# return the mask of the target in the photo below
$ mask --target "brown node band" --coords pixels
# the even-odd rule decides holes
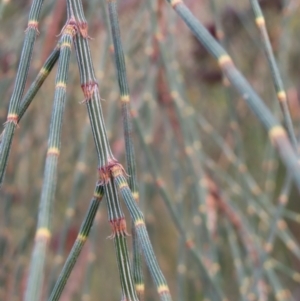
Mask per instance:
[[[118,188],[121,190],[125,188],[128,188],[128,184],[125,182],[123,182],[119,184]]]
[[[286,102],[287,100],[287,96],[285,92],[286,91],[279,91],[277,94],[277,96],[280,102]]]
[[[57,82],[55,88],[61,88],[66,89],[66,83],[62,82]]]
[[[110,163],[110,171],[113,177],[117,177],[122,175],[126,177],[130,177],[129,176],[126,172],[123,166],[115,160],[114,161],[111,165]]]
[[[49,241],[51,237],[51,233],[49,229],[47,228],[39,228],[36,233],[35,238],[35,240],[41,241],[45,241],[47,242]]]
[[[137,220],[136,220],[134,224],[136,228],[137,227],[145,225],[145,223],[143,219],[139,219]]]
[[[129,103],[130,102],[130,98],[129,95],[121,95],[121,102],[124,103]]]
[[[98,84],[95,82],[88,82],[90,83],[82,84],[81,86],[85,99],[81,102],[87,102],[92,98],[93,94],[97,89],[98,91]]]
[[[75,24],[73,20],[70,20],[70,22],[66,24],[66,25],[63,30],[63,34],[66,35],[71,35],[69,36],[73,37],[75,36],[77,31],[77,27],[76,22]]]
[[[172,0],[171,3],[172,8],[175,8],[178,4],[182,3],[182,0]]]
[[[169,289],[167,285],[161,285],[159,286],[158,286],[157,290],[159,294],[163,294],[167,293],[167,294],[171,293],[169,291]]]
[[[275,126],[273,126],[269,131],[269,137],[272,143],[274,144],[277,138],[281,137],[285,137],[287,136],[285,131],[283,127],[279,125]]]
[[[81,242],[85,242],[87,240],[87,236],[83,234],[79,234],[76,239]]]
[[[232,60],[230,56],[226,54],[221,55],[218,59],[218,62],[221,68],[225,67],[227,65],[231,65],[233,64]]]
[[[111,170],[112,175],[114,178],[119,176],[123,175],[123,171],[121,167],[117,165],[116,165],[112,167]]]
[[[132,192],[132,195],[134,199],[138,204],[139,201],[139,192]]]
[[[34,20],[29,20],[27,27],[25,31],[26,32],[30,29],[34,29],[37,33],[38,34],[40,33],[38,29],[38,21]]]
[[[59,35],[57,36],[60,36],[64,34],[69,35],[73,37],[75,36],[78,30],[78,26],[76,21],[74,17],[73,16],[69,19],[68,19],[66,23],[63,27]]]
[[[110,174],[108,169],[102,168],[98,170],[99,176],[99,180],[98,185],[104,185],[108,184],[108,183],[110,180]]]
[[[71,48],[71,44],[67,42],[65,42],[60,45],[61,49],[66,48]]]
[[[125,170],[121,164],[115,159],[113,158],[114,159],[109,159],[107,164],[104,166],[100,168],[98,168],[99,176],[99,181],[100,179],[99,185],[103,185],[107,184],[110,179],[111,175],[113,177],[117,177],[121,175],[128,176],[125,171]]]
[[[14,123],[17,127],[18,123],[18,114],[8,114],[6,122],[5,121],[4,125],[11,122],[12,123]]]
[[[93,197],[94,198],[98,200],[101,200],[102,196],[101,194],[94,194]]]
[[[41,68],[40,72],[38,73],[42,76],[45,76],[49,74],[49,70],[48,70],[45,68]]]
[[[79,31],[83,38],[90,38],[88,34],[88,23],[86,22],[79,22],[78,25]]]
[[[135,287],[137,292],[144,292],[145,289],[144,284],[136,284]]]
[[[258,27],[260,27],[260,28],[265,26],[265,20],[263,16],[260,16],[256,18],[255,21]]]
[[[58,156],[59,156],[60,152],[60,151],[59,149],[55,147],[50,147],[52,148],[49,148],[47,152],[47,156],[51,155]]]
[[[114,238],[117,234],[117,236],[119,235],[126,236],[130,236],[127,231],[126,221],[124,217],[118,219],[112,220],[110,222],[112,229],[112,234],[108,237],[110,238]]]

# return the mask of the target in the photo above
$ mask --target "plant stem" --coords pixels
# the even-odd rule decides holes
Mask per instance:
[[[114,228],[118,230],[120,222],[126,229],[126,224],[121,221],[125,221],[123,213],[119,204],[116,187],[110,180],[110,170],[115,166],[121,166],[113,155],[109,144],[100,101],[100,95],[96,79],[92,62],[88,40],[88,26],[84,16],[82,4],[80,0],[67,0],[68,18],[75,19],[79,34],[76,35],[75,41],[75,45],[82,89],[84,94],[89,116],[91,126],[98,156],[99,185],[103,186],[107,200],[108,206],[112,211],[116,206],[118,214],[116,215],[109,214],[109,218]],[[116,254],[119,267],[122,292],[123,298],[137,300],[135,289],[133,283],[125,237],[117,235],[115,237]]]
[[[125,59],[122,44],[119,25],[116,1],[107,1],[111,30],[114,49],[115,64],[117,73],[122,111],[122,116],[125,145],[127,169],[129,176],[128,180],[130,189],[137,203],[139,201],[139,197],[136,172],[136,166],[133,141],[132,140],[132,126],[130,114],[130,99],[129,90],[126,72]],[[132,227],[133,249],[133,275],[138,296],[140,300],[144,300],[144,285],[142,271],[140,251],[134,227]]]
[[[285,130],[273,115],[261,99],[242,75],[236,68],[231,58],[218,42],[213,38],[207,30],[195,17],[181,0],[167,0],[197,38],[203,45],[217,60],[222,70],[232,84],[241,95],[268,132],[271,141],[277,149],[282,160],[293,176],[295,182],[300,192],[300,170],[297,157],[290,142]]]
[[[18,122],[19,104],[21,100],[24,90],[27,78],[30,63],[32,55],[33,48],[36,37],[38,33],[38,22],[43,0],[34,0],[32,4],[31,9],[29,15],[28,26],[26,30],[26,34],[21,55],[18,69],[15,81],[13,92],[10,100],[6,123],[5,128],[5,132],[3,137],[0,154],[0,185],[2,184],[4,177],[14,132]]]
[[[75,33],[75,29],[71,24],[67,24],[64,30],[61,40],[61,52],[56,79],[56,86],[49,135],[47,156],[45,165],[43,186],[42,189],[38,219],[38,223],[35,238],[35,243],[32,255],[31,264],[25,296],[25,301],[32,301],[39,300],[42,288],[43,280],[43,273],[47,247],[51,237],[50,223],[51,213],[55,197],[58,159],[60,151],[60,140],[62,125],[66,96],[66,88],[70,56],[71,51],[72,39]]]
[[[251,5],[255,16],[255,21],[260,33],[263,42],[264,50],[266,54],[271,72],[278,100],[283,114],[285,124],[292,144],[294,148],[296,153],[298,152],[297,145],[298,145],[296,137],[294,132],[293,125],[288,104],[288,101],[286,93],[280,73],[272,48],[269,36],[267,30],[264,16],[259,3],[257,0],[250,0]]]
[[[87,239],[94,221],[99,205],[101,202],[104,193],[103,186],[96,185],[93,196],[91,200],[89,208],[83,221],[79,232],[71,250],[66,261],[58,278],[49,298],[48,301],[57,301],[60,297],[70,275],[80,253]]]

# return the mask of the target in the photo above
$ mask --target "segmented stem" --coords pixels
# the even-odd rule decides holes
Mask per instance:
[[[98,86],[94,72],[90,51],[88,40],[77,34],[74,42],[75,46],[78,64],[80,73],[81,85],[84,95],[89,117],[97,152],[98,156],[99,164],[99,169],[100,169],[106,166],[110,163],[116,161],[111,151],[108,140],[100,101],[100,96]]]
[[[125,217],[120,204],[117,193],[116,189],[114,187],[114,182],[110,179],[104,187],[107,202],[108,212],[108,218],[112,228],[112,233],[110,237],[114,239],[115,246],[119,271],[122,290],[122,300],[138,300],[133,280],[128,252],[127,250],[126,237],[128,235],[127,230]]]
[[[88,42],[87,25],[83,31],[80,27],[85,22],[81,0],[68,1],[68,16],[74,19],[80,31],[76,36],[75,41],[75,46],[80,74],[81,86],[84,94],[89,116],[90,122],[97,151],[99,163],[99,185],[104,186],[105,194],[107,198],[108,208],[118,208],[117,216],[111,216],[111,222],[118,234],[119,227],[123,227],[125,220],[118,201],[116,187],[110,182],[110,170],[115,166],[121,166],[113,156],[108,140],[103,117],[98,86],[95,76]],[[112,233],[115,238],[115,242],[117,255],[117,260],[119,265],[120,277],[123,297],[129,300],[136,300],[137,298],[131,275],[129,259],[127,252],[127,247],[125,237]]]
[[[56,255],[54,259],[54,263],[52,267],[50,279],[50,293],[52,289],[57,275],[58,269],[62,263],[65,246],[71,223],[74,217],[79,193],[82,188],[85,178],[86,180],[87,166],[86,161],[88,144],[88,140],[90,133],[90,127],[88,119],[82,131],[81,144],[77,162],[75,167],[75,171],[73,183],[71,191],[71,195],[65,212],[65,219],[63,227],[60,233],[58,245],[58,250]]]
[[[82,4],[80,0],[68,0],[67,3],[68,18],[74,19],[77,27],[78,27],[78,33],[75,37],[74,42],[80,75],[81,86],[84,96],[84,101],[86,104],[97,152],[99,163],[99,170],[106,167],[116,161],[111,151],[108,140],[100,101],[101,99],[96,78],[94,71],[88,40],[87,25],[84,15]]]
[[[48,76],[59,57],[60,51],[60,45],[58,42],[58,44],[47,59],[42,67],[39,72],[37,76],[31,85],[23,98],[20,103],[18,117],[17,115],[18,124],[27,110],[33,99]],[[0,143],[2,143],[3,136],[5,131],[5,129],[1,132],[0,139]]]
[[[295,183],[300,191],[300,171],[297,157],[291,145],[287,135],[284,129],[270,111],[261,99],[242,75],[236,68],[231,58],[221,46],[210,34],[207,30],[194,16],[181,0],[167,0],[197,38],[203,45],[218,61],[221,68],[231,83],[241,95],[268,132],[271,141],[277,149],[281,158],[288,169],[292,173]]]
[[[2,184],[6,168],[11,146],[12,141],[15,129],[18,122],[19,104],[21,100],[24,90],[27,78],[30,63],[32,55],[33,48],[36,37],[38,33],[38,22],[43,0],[34,0],[31,6],[31,9],[29,15],[28,26],[26,30],[26,34],[21,55],[18,70],[16,76],[13,92],[10,100],[7,118],[6,121],[5,130],[2,141],[0,156],[0,185]]]
[[[123,129],[124,133],[126,157],[127,169],[129,176],[128,183],[129,181],[129,186],[136,201],[139,202],[139,197],[136,173],[136,166],[133,141],[132,140],[132,126],[130,112],[130,98],[127,77],[126,72],[125,59],[121,40],[116,1],[107,1],[111,30],[114,49],[115,64],[120,92],[120,96],[122,111]],[[144,290],[144,286],[141,263],[140,252],[134,227],[132,227],[133,247],[133,275],[137,292],[140,299],[143,299]]]
[[[71,250],[66,261],[58,278],[50,296],[48,301],[57,301],[60,297],[75,264],[85,243],[87,239],[94,221],[100,203],[104,194],[104,190],[102,186],[96,185],[96,186],[92,200],[91,200],[89,208],[83,221],[79,232]]]
[[[67,24],[64,30],[61,40],[61,51],[56,79],[56,84],[53,108],[50,127],[47,156],[45,165],[43,186],[41,195],[40,206],[37,229],[36,232],[34,249],[32,253],[32,257],[27,287],[24,300],[29,301],[39,300],[41,292],[43,280],[43,272],[47,245],[51,236],[50,223],[51,213],[55,196],[57,177],[57,167],[60,150],[60,141],[62,125],[66,96],[66,88],[68,73],[72,41],[75,31],[74,26]]]
[[[131,136],[132,132],[132,127],[130,113],[130,98],[128,85],[126,72],[125,59],[121,40],[120,33],[117,10],[117,6],[116,1],[108,1],[108,8],[113,41],[115,61],[120,92],[121,96],[122,113],[125,143],[126,155],[127,167],[127,171],[130,176],[128,180],[130,188],[132,192],[136,199],[138,199],[138,195],[136,175],[136,165],[135,161],[133,141]]]
[[[48,76],[56,63],[59,57],[60,53],[60,43],[58,43],[49,56],[40,70],[37,76],[31,85],[20,103],[18,115],[18,122],[20,121],[24,114],[27,110],[33,99]]]
[[[290,138],[293,146],[296,152],[298,152],[297,147],[297,140],[294,132],[293,125],[290,113],[286,91],[284,87],[280,72],[274,55],[269,36],[267,31],[265,19],[262,11],[260,5],[257,0],[250,0],[251,5],[255,16],[255,22],[259,30],[263,43],[264,50],[266,54],[271,72],[278,100],[283,114],[285,124]]]
[[[218,299],[223,301],[227,300],[219,285],[214,278],[215,271],[212,265],[209,270],[205,264],[205,260],[202,255],[196,247],[194,241],[188,237],[180,217],[178,215],[172,203],[171,199],[166,190],[164,182],[159,176],[158,172],[157,165],[150,150],[147,146],[139,123],[137,119],[137,112],[132,110],[133,123],[147,158],[148,164],[155,180],[156,185],[161,196],[171,216],[173,222],[176,228],[179,233],[184,239],[186,243],[186,247],[192,256],[196,261],[199,267],[204,273],[205,276],[208,280],[213,286],[217,296],[218,296]],[[123,192],[125,195],[126,189],[126,184],[121,184],[120,182],[119,188],[124,198]],[[136,206],[131,201],[131,207]],[[129,208],[132,217],[134,213],[131,213],[131,209]],[[130,199],[130,195],[128,192],[128,199]]]
[[[172,300],[168,286],[164,276],[160,268],[156,258],[147,232],[143,215],[136,203],[129,188],[128,184],[121,170],[118,166],[114,166],[111,171],[113,178],[122,195],[122,196],[129,211],[134,224],[136,233],[142,249],[149,269],[159,295],[161,300]]]

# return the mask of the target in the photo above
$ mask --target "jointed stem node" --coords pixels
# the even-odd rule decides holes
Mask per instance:
[[[171,5],[174,9],[178,4],[182,3],[182,0],[173,0],[171,1]]]
[[[64,34],[69,35],[73,37],[74,37],[79,30],[77,23],[74,17],[70,17],[72,18],[69,18],[58,36],[60,36]]]
[[[119,163],[118,163],[116,159],[111,159],[106,166],[104,166],[98,169],[99,173],[99,181],[98,185],[106,185],[109,181],[111,176],[115,178],[121,175],[129,176],[126,172],[123,166]]]
[[[112,239],[113,238],[117,235],[117,236],[120,235],[126,237],[124,236],[129,236],[131,235],[127,232],[126,221],[124,217],[118,219],[112,220],[110,222],[112,229],[112,233],[108,238]]]
[[[124,175],[124,173],[126,174],[125,170],[122,165],[118,163],[118,164],[111,167],[111,172],[113,177],[115,178],[121,175]]]
[[[161,295],[162,294],[166,294],[164,293],[168,294],[170,293],[169,290],[169,289],[167,285],[160,285],[157,290],[159,291],[157,292]]]
[[[45,241],[47,243],[50,241],[51,237],[51,233],[49,229],[47,228],[39,228],[36,233],[35,238],[36,241]]]
[[[19,120],[18,114],[8,114],[6,122],[5,121],[4,126],[9,123],[12,123],[16,126],[18,126],[18,118]]]
[[[95,82],[90,82],[82,85],[81,86],[85,98],[84,99],[81,103],[85,103],[89,101],[92,97],[94,92],[96,92],[98,89],[98,84]]]
[[[25,33],[29,31],[29,29],[34,29],[36,32],[38,36],[40,33],[38,29],[38,21],[34,20],[29,20],[27,27],[25,31]]]

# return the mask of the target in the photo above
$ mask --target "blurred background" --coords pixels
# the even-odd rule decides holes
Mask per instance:
[[[286,174],[285,170],[268,140],[268,135],[242,99],[228,84],[217,63],[196,40],[165,0],[151,1],[121,0],[118,5],[122,41],[126,57],[127,73],[132,100],[132,108],[138,112],[137,118],[143,132],[143,137],[158,166],[161,179],[188,237],[193,239],[197,252],[203,256],[207,269],[215,268],[214,275],[217,285],[221,287],[229,300],[260,300],[262,295],[269,300],[300,300],[299,194],[293,187],[289,190],[288,203],[278,224],[273,251],[267,256],[273,270],[264,274],[261,295],[253,287],[256,272],[267,266],[258,259],[274,226],[272,221]],[[46,155],[47,139],[52,108],[56,68],[55,66],[30,106],[15,133],[5,179],[0,192],[0,300],[22,300],[24,293],[34,238]],[[89,204],[97,178],[97,156],[84,105],[75,52],[73,50],[69,74],[55,202],[51,215],[53,236],[47,252],[47,261],[42,300],[46,299],[71,248]],[[150,238],[174,300],[215,300],[213,287],[188,251],[189,247],[176,230],[152,174],[142,141],[133,128],[140,196],[140,205],[145,215]],[[282,120],[270,71],[249,1],[216,0],[212,1],[185,0],[186,4],[214,37],[223,43],[238,67],[275,115]],[[92,232],[72,273],[61,300],[120,300],[121,291],[113,241],[106,238],[112,233],[107,218],[106,205],[103,200]],[[115,157],[125,166],[124,143],[118,84],[115,70],[110,31],[108,27],[105,0],[83,0],[84,8],[89,27],[90,45],[101,96],[107,131]],[[299,1],[260,0],[271,42],[286,89],[296,134],[299,134],[299,100],[300,44]],[[5,122],[31,5],[31,0],[0,0],[0,121]],[[66,21],[66,9],[64,0],[44,2],[26,90],[31,84],[58,41],[60,32]],[[144,264],[145,300],[158,300],[158,296],[147,269]],[[200,201],[194,187],[200,183],[205,189],[204,198]],[[130,224],[129,215],[124,205],[128,228]],[[127,240],[130,250],[132,239],[130,235]]]

